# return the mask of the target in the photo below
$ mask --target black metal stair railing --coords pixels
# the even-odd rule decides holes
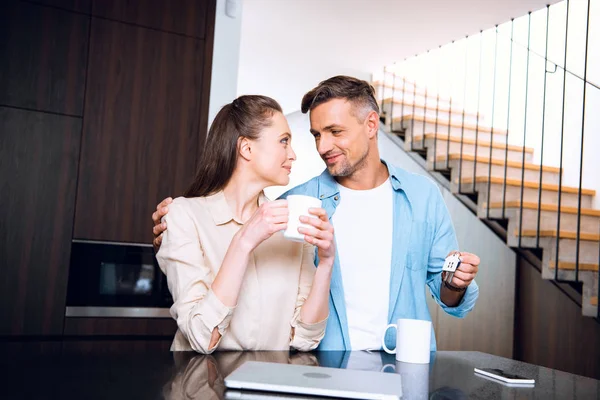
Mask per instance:
[[[599,83],[588,80],[588,69],[589,54],[600,49],[592,50],[590,42],[591,0],[587,1],[585,32],[585,51],[582,77],[568,66],[569,34],[571,1],[565,0],[566,4],[548,5],[538,13],[545,12],[545,48],[542,54],[532,48],[532,11],[526,15],[527,31],[527,44],[515,40],[515,18],[510,20],[510,36],[500,33],[498,24],[493,29],[493,57],[491,99],[491,126],[484,132],[489,132],[490,141],[482,146],[489,146],[489,157],[483,157],[482,162],[487,162],[487,202],[484,206],[486,219],[507,220],[508,186],[520,186],[518,206],[518,232],[507,232],[517,235],[517,247],[541,248],[541,238],[550,236],[555,242],[554,254],[548,258],[555,282],[578,282],[581,276],[584,151],[585,140],[591,133],[586,126],[586,108],[590,90],[600,91]],[[561,239],[572,240],[572,236],[561,235],[561,220],[565,211],[574,214],[574,210],[566,210],[563,206],[565,192],[564,174],[565,140],[573,140],[566,136],[566,114],[573,115],[572,107],[567,110],[567,103],[572,100],[567,95],[567,76],[583,85],[579,150],[579,160],[574,160],[572,154],[568,154],[570,166],[577,161],[579,169],[577,192],[577,203],[574,262],[574,279],[566,279],[559,273],[561,245]],[[423,109],[421,148],[416,150],[414,143],[418,85],[412,81],[412,104],[410,118],[405,112],[407,85],[406,76],[402,76],[402,107],[400,117],[400,128],[405,132],[410,125],[410,137],[403,138],[410,141],[410,151],[421,151],[425,149],[427,135],[433,133],[433,167],[435,171],[448,173],[450,166],[451,139],[459,134],[452,130],[454,122],[452,113],[458,111],[458,107],[453,105],[453,96],[449,96],[445,164],[438,165],[438,141],[440,122],[439,68],[448,69],[448,64],[438,65],[438,89],[434,99],[428,99],[430,93],[428,85],[424,85],[424,101],[418,107]],[[465,155],[465,131],[474,132],[474,140],[468,140],[474,149],[472,177],[468,177],[464,182],[471,182],[470,188],[476,192],[478,179],[477,171],[481,128],[480,123],[483,71],[483,31],[479,31],[479,63],[477,76],[475,125],[466,125],[468,86],[469,79],[475,79],[469,68],[469,40],[475,40],[472,36],[464,36],[463,102],[460,118],[460,149],[456,164],[458,179],[458,193],[463,195],[463,182]],[[558,185],[550,188],[544,181],[545,146],[550,142],[546,139],[548,110],[549,93],[548,86],[548,76],[556,73],[562,72],[562,96],[561,101]],[[523,100],[523,124],[522,145],[519,164],[509,160],[509,151],[515,151],[509,145],[508,134],[503,147],[503,162],[495,161],[494,150],[499,148],[495,142],[496,126],[496,112],[506,106],[506,130],[511,126],[511,108]],[[540,132],[540,164],[537,179],[527,178],[526,170],[531,168],[526,161],[528,150],[527,145],[530,116],[529,103],[533,98],[530,92],[530,78],[541,78],[543,73],[543,82],[541,110],[541,126],[533,127]],[[542,234],[543,192],[548,189],[557,189],[556,206],[556,232]],[[564,19],[564,48],[562,64],[549,59],[549,50],[552,46],[550,32],[563,28],[551,25],[551,13],[565,13],[556,16]],[[525,191],[538,187],[536,207],[527,206],[537,212],[535,238],[525,242],[525,237],[532,238],[534,233],[524,234]],[[524,70],[524,87],[513,89],[517,69],[514,56],[516,46],[526,51]],[[497,80],[501,73],[508,73],[505,104],[497,104]],[[499,66],[499,43],[501,39],[509,40],[508,65]],[[497,191],[491,187],[501,185],[501,208],[492,216],[492,197],[499,198]],[[516,185],[513,179],[509,179],[508,167],[520,166],[520,184]],[[395,93],[397,73],[394,69],[390,118],[393,127]],[[428,107],[435,111],[435,132],[428,132]],[[503,169],[502,181],[492,179],[494,163],[500,164]],[[524,99],[515,100],[513,91],[519,89],[524,93]],[[543,72],[534,66],[534,60],[543,62]],[[384,79],[382,91],[385,91],[385,76],[391,72],[384,68]],[[452,50],[455,46],[455,40],[447,45]],[[598,305],[596,318],[600,319],[600,305]],[[510,208],[516,211],[515,202],[511,201]],[[600,291],[600,270],[598,272],[598,291]],[[600,266],[600,243],[597,260]],[[437,51],[441,54],[443,46],[438,46]],[[428,101],[435,102],[435,109]],[[510,176],[516,176],[513,168]],[[385,97],[382,92],[382,106]],[[598,240],[592,235],[590,240]],[[600,239],[600,220],[598,234]],[[428,57],[429,51],[422,56]]]

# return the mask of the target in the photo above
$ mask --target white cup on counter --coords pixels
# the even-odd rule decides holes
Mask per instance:
[[[397,324],[389,324],[385,329],[383,333],[382,344],[383,348],[387,353],[396,355],[396,360],[404,363],[429,364],[430,360],[430,345],[431,341],[432,325],[431,321],[411,319],[398,319]],[[396,349],[390,349],[386,346],[385,339],[386,334],[389,328],[396,328]]]

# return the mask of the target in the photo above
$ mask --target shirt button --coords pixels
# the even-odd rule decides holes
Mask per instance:
[[[321,196],[320,194],[320,198],[324,198],[324,197],[323,193]]]
[[[336,202],[339,198],[339,196],[335,196],[334,199]]]

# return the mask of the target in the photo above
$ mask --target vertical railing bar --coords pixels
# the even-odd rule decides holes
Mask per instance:
[[[562,171],[563,169],[564,133],[565,124],[566,82],[566,76],[568,40],[569,4],[570,6],[569,0],[566,0],[566,12],[565,35],[564,67],[563,80],[563,97],[562,112],[560,153],[559,170]],[[556,241],[555,264],[555,275],[554,277],[556,281],[561,281],[558,279],[559,261],[560,239],[561,205],[562,199],[562,173],[559,176],[558,192],[557,217]]]
[[[451,94],[449,101],[449,120],[447,134],[446,164],[445,168],[447,172],[449,169],[449,157],[450,153],[451,131],[452,109],[452,103],[453,97]],[[452,44],[453,46],[455,42],[453,39]],[[459,186],[460,188],[460,184],[459,182]]]
[[[439,102],[440,100],[439,87],[438,85],[438,90],[436,102],[436,114],[434,134],[434,162],[433,167],[434,171],[437,171],[437,139],[438,133],[439,111]]]
[[[513,45],[514,29],[514,18],[511,18],[511,28],[510,47],[509,70],[508,92],[507,101],[507,123],[506,127],[508,131],[510,125],[511,96],[512,76]],[[510,132],[508,132],[505,145],[505,151],[504,174],[503,180],[502,213],[502,219],[506,219],[506,209],[507,175],[508,153],[508,136]]]
[[[387,73],[387,65],[384,65],[383,72],[383,78],[381,84],[381,113],[384,114],[385,98],[385,85]],[[391,125],[392,127],[393,123],[392,119],[390,119],[391,123],[390,127]]]
[[[587,16],[586,35],[584,66],[583,96],[582,119],[581,138],[580,157],[579,176],[578,199],[577,226],[576,241],[575,268],[575,281],[579,282],[579,268],[581,232],[581,215],[582,189],[583,167],[583,161],[584,153],[583,153],[585,125],[586,107],[587,83],[587,74],[588,70],[587,66],[588,60],[590,13],[591,0],[588,0]]]
[[[439,67],[439,63],[436,63],[437,69],[436,80],[437,78],[437,89],[436,112],[435,128],[434,137],[434,147],[433,170],[437,172],[437,146],[438,126],[439,110],[440,90]],[[438,59],[441,52],[441,44],[438,49]],[[423,138],[423,145],[425,142],[425,135]]]
[[[547,5],[546,33],[545,42],[546,44],[544,62],[544,78],[543,99],[542,116],[541,139],[540,169],[539,176],[538,202],[537,209],[537,219],[536,242],[536,248],[539,248],[540,244],[541,215],[542,193],[543,166],[544,154],[545,123],[546,104],[547,88],[547,63],[549,35],[549,19],[550,5]],[[562,170],[558,172],[562,174]]]
[[[423,150],[424,146],[424,140],[426,132],[427,118],[427,104],[428,90],[428,86],[426,86],[425,89],[425,94],[423,110],[423,119],[422,140],[422,145],[421,147]]]
[[[426,85],[425,88],[425,93],[423,109],[423,119],[422,140],[422,144],[421,149],[424,149],[425,137],[427,121],[427,107],[428,87],[430,85]],[[427,50],[426,55],[426,60],[428,60],[429,52],[431,51]]]
[[[491,128],[491,136],[489,153],[488,178],[488,182],[491,182],[492,163],[491,162],[493,154],[494,136],[494,127],[495,105],[496,84],[497,64],[498,30],[498,26],[496,23],[495,28],[495,35],[494,58],[493,81],[492,99],[492,103]],[[491,184],[488,184],[487,201],[488,203],[486,209],[486,219],[489,219],[490,213],[490,208]]]
[[[403,76],[402,96],[401,112],[400,116],[401,120],[401,122],[404,115],[404,108],[406,85],[406,78],[407,77]]]
[[[472,190],[475,192],[476,174],[477,170],[478,156],[478,137],[479,133],[480,113],[481,82],[483,59],[482,55],[483,49],[483,30],[480,30],[480,37],[479,56],[478,79],[477,102],[476,126],[475,133],[474,161]],[[491,164],[491,158],[490,161]]]
[[[413,102],[412,106],[411,123],[411,134],[410,151],[413,152],[414,150],[414,127],[415,115],[416,99],[417,91],[416,82],[412,82],[413,90]],[[416,58],[419,55],[415,55]],[[402,122],[402,126],[404,126],[403,122]],[[402,116],[402,121],[403,121],[404,116],[403,118]]]
[[[461,194],[462,192],[462,179],[463,155],[464,139],[465,117],[466,100],[467,92],[467,88],[468,54],[468,34],[465,38],[465,66],[464,73],[463,106],[462,114],[461,135],[460,147],[459,166],[459,174],[458,178],[459,182],[458,187],[458,193]],[[449,122],[449,126],[451,125]]]
[[[392,88],[391,101],[390,112],[390,116],[392,131],[393,129],[394,111],[395,95],[395,91],[396,83],[395,85],[396,79],[396,73],[397,72],[393,71]]]
[[[527,127],[528,105],[528,91],[530,54],[531,28],[531,10],[528,14],[528,43],[527,47],[526,70],[525,90],[524,117],[523,145],[522,150],[522,160],[521,181],[520,204],[520,211],[519,232],[518,247],[520,248],[522,244],[523,220],[523,208],[525,184],[525,156]],[[542,169],[541,164],[539,169]]]

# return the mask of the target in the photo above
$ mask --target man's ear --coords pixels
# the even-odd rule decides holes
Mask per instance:
[[[241,138],[238,138],[238,151],[240,156],[249,162],[252,158],[251,145],[251,141],[247,138],[243,137],[239,137]]]
[[[367,116],[365,123],[367,125],[369,138],[371,139],[372,138],[377,137],[379,126],[379,117],[376,111],[371,111]]]

